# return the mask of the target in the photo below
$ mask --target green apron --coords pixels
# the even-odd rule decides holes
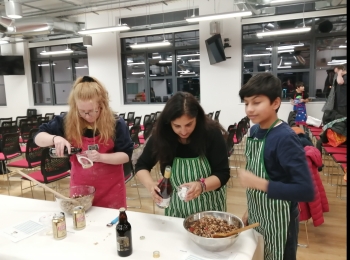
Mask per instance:
[[[259,190],[247,188],[246,192],[248,208],[248,223],[252,224],[258,222],[261,224],[255,230],[264,236],[264,260],[283,260],[285,246],[287,239],[287,235],[290,218],[290,202],[288,201],[267,198],[267,193]],[[264,160],[264,150],[266,137],[269,132],[275,125],[279,119],[277,119],[268,130],[263,139],[261,140],[254,139],[250,137],[247,138],[246,149],[245,153],[247,161],[246,170],[250,171],[257,176],[264,179],[269,180],[269,177],[266,171]]]
[[[169,207],[165,209],[165,215],[168,216],[184,218],[192,214],[203,211],[222,211],[226,212],[226,185],[222,187],[217,191],[211,191],[202,193],[200,196],[187,202],[181,200],[177,194],[176,187],[186,183],[195,181],[201,178],[206,178],[211,176],[211,168],[209,162],[205,157],[189,158],[180,158],[176,157],[174,160],[172,165],[170,181],[174,191],[170,201]]]

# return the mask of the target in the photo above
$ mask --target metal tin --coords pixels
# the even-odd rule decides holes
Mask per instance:
[[[59,240],[65,238],[67,235],[66,227],[66,223],[65,216],[63,212],[59,212],[61,213],[55,213],[52,220],[52,226],[54,239]]]
[[[86,227],[85,212],[84,207],[82,206],[75,206],[73,210],[73,223],[74,229],[79,230],[84,229]]]

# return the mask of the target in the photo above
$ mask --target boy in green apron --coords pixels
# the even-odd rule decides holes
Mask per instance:
[[[245,153],[247,161],[246,170],[239,170],[239,179],[242,186],[247,188],[246,192],[247,198],[247,211],[243,217],[244,224],[261,223],[255,230],[264,236],[264,254],[266,260],[295,260],[296,256],[299,226],[299,218],[298,201],[312,201],[314,197],[314,189],[304,150],[295,132],[284,122],[278,118],[277,113],[281,103],[281,94],[282,90],[280,80],[269,73],[260,73],[249,80],[239,91],[239,95],[244,102],[246,115],[255,125],[251,127],[250,132],[247,139]]]

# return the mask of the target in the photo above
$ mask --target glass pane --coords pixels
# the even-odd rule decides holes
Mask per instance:
[[[34,88],[35,98],[35,103],[38,104],[51,104],[52,102],[51,89],[50,84],[44,83],[35,83],[37,84],[33,84]]]
[[[182,91],[191,93],[193,95],[199,100],[200,100],[200,78],[198,77],[186,77],[184,78],[177,78],[177,83],[178,91]]]
[[[32,48],[30,49],[30,53],[31,59],[38,58],[42,58],[45,56],[41,55],[40,56],[40,52],[44,51],[44,47],[39,47],[37,48]]]
[[[89,59],[86,58],[82,59],[74,59],[75,65],[75,70],[76,78],[81,77],[87,75],[89,75],[88,60]]]
[[[71,64],[70,60],[57,60],[53,62],[57,65],[53,66],[53,81],[72,81],[72,75]]]
[[[278,62],[277,69],[302,69],[310,67],[310,47],[308,41],[292,41],[288,42],[280,42],[277,48],[278,56]]]
[[[296,89],[295,84],[298,82],[303,82],[305,87],[305,92],[309,94],[310,97],[315,97],[314,93],[309,93],[309,72],[293,72],[289,73],[278,73],[278,78],[281,80],[282,84],[282,99],[285,100],[289,100],[289,98],[292,92]]]
[[[146,93],[145,95],[146,84],[145,79],[127,79],[126,82],[126,100],[128,103],[133,102],[145,102],[146,100]]]
[[[315,65],[317,69],[332,69],[336,65],[341,65],[347,63],[347,38],[344,36],[335,37],[319,38],[316,41],[316,61]]]
[[[163,37],[163,34],[161,34],[157,35],[147,36],[147,42],[160,42],[164,40],[164,39],[170,41],[172,44],[172,34],[165,34]]]
[[[149,71],[149,76],[152,77],[167,76],[171,76],[172,74],[172,53],[170,52],[156,52],[152,53],[148,53]]]
[[[161,102],[163,103],[167,102],[170,97],[172,96],[173,92],[173,88],[172,79],[158,79],[156,80],[150,80],[150,99],[151,103],[157,103]]]
[[[175,40],[175,47],[186,46],[199,45],[199,32],[198,30],[196,31],[192,31],[175,33],[174,38],[175,36],[174,42]]]
[[[73,82],[71,83],[65,83],[55,84],[55,90],[56,104],[67,104],[68,100],[68,97],[72,87],[73,83]]]
[[[50,64],[48,60],[47,61],[33,62],[34,66],[33,66],[32,70],[34,70],[34,76],[33,81],[36,82],[49,82],[51,81],[50,72]],[[51,64],[54,66],[57,64],[55,62]]]
[[[242,28],[242,33],[243,39],[257,39],[256,33],[264,31],[263,30],[263,26],[269,25],[267,26],[273,28],[272,26],[274,26],[272,21],[272,23],[264,24],[255,24],[243,25]]]
[[[132,44],[139,43],[145,43],[146,41],[146,37],[134,37],[132,38],[127,38],[121,39],[123,45],[123,49],[128,50],[132,50],[132,48],[130,48],[131,43]]]
[[[333,69],[329,69],[331,70],[316,70],[315,73],[315,80],[316,78],[315,84],[316,88],[315,97],[318,98],[324,98],[328,97],[331,87],[333,83],[334,74],[335,74]]]
[[[243,73],[262,72],[266,72],[271,71],[271,60],[272,56],[271,55],[271,43],[259,43],[255,44],[251,44],[245,45],[243,47]]]
[[[199,49],[193,49],[191,50],[185,50],[177,51],[176,61],[177,65],[177,76],[183,77],[186,76],[190,76],[192,77],[193,75],[198,76],[200,73],[200,56]]]
[[[130,55],[125,55],[126,63],[127,64],[126,69],[126,75],[123,77],[130,78],[144,78],[145,76],[145,59],[144,54],[128,54]]]
[[[87,47],[82,44],[84,43],[73,43],[75,44],[70,44],[69,46],[74,52],[73,51],[72,55],[87,55]],[[68,54],[67,56],[69,56]]]
[[[5,89],[5,85],[1,83],[1,81],[3,77],[1,75],[0,77],[0,105],[6,105],[6,100]]]
[[[342,32],[346,32],[347,30],[347,17],[348,16],[344,15],[343,16],[327,17],[315,18],[315,26],[316,32],[321,34],[324,33]]]

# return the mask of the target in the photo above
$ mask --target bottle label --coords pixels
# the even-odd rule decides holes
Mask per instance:
[[[126,251],[130,250],[130,244],[129,237],[117,237],[117,250],[120,251]]]
[[[161,203],[157,203],[158,206],[162,208],[167,208],[169,206],[170,202],[170,198],[171,200],[170,196],[169,198],[163,199]]]

